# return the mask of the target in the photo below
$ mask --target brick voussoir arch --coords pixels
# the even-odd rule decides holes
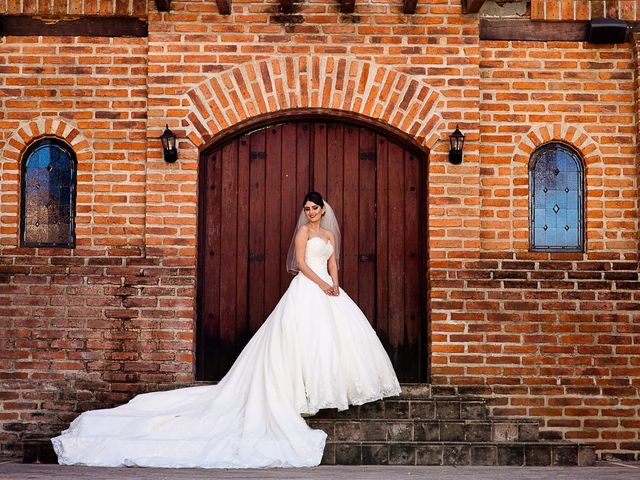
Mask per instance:
[[[191,105],[190,112],[183,121],[187,137],[198,147],[205,145],[218,133],[247,119],[266,114],[295,109],[319,109],[350,112],[379,121],[396,129],[413,138],[419,144],[430,149],[439,137],[438,133],[442,120],[439,114],[443,101],[442,95],[425,83],[394,69],[362,60],[343,57],[298,56],[266,59],[239,65],[218,73],[186,93],[186,103]]]
[[[558,124],[544,125],[533,128],[527,133],[522,135],[516,147],[514,157],[514,161],[518,164],[522,164],[526,167],[534,151],[542,145],[555,141],[562,142],[576,149],[581,155],[585,163],[585,167],[587,174],[590,166],[600,162],[602,157],[601,152],[597,143],[585,130],[578,126]]]
[[[0,153],[2,158],[18,162],[22,153],[28,145],[38,138],[48,136],[52,136],[66,141],[73,149],[79,161],[92,158],[93,156],[88,139],[76,128],[69,124],[64,120],[56,118],[45,118],[42,117],[30,120],[21,124],[7,141]]]
[[[13,247],[18,246],[19,205],[20,177],[20,162],[22,155],[28,146],[34,141],[47,136],[58,138],[68,143],[74,151],[79,163],[90,161],[94,158],[90,142],[79,130],[62,119],[58,118],[39,117],[21,123],[0,149],[0,169],[3,188],[19,193],[0,203],[0,214],[6,227],[10,227],[5,234],[0,234],[0,247],[6,246]]]

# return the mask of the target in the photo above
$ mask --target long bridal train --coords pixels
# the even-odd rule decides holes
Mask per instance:
[[[194,387],[140,395],[120,407],[84,412],[59,436],[51,439],[60,463],[99,466],[199,467],[212,468],[302,467],[319,465],[327,437],[323,431],[309,428],[301,415],[312,415],[322,408],[343,409],[400,393],[400,387],[388,356],[365,316],[343,290],[339,296],[328,296],[303,274],[297,274],[274,310],[249,342],[225,377],[216,385]],[[307,241],[306,260],[310,268],[328,282],[327,261],[333,251],[332,245],[315,236]]]

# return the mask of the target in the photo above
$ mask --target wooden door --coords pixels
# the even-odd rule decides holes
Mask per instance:
[[[364,127],[336,121],[315,120],[281,123],[247,133],[203,152],[200,166],[199,276],[198,281],[197,374],[199,379],[214,380],[222,378],[244,346],[267,317],[293,278],[285,270],[285,259],[304,196],[310,190],[318,190],[333,206],[342,230],[341,285],[361,308],[377,332],[391,358],[401,382],[426,381],[425,270],[425,243],[424,232],[426,205],[424,196],[423,157],[385,135]]]

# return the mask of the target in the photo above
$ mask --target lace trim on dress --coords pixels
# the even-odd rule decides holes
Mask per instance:
[[[351,397],[348,398],[347,402],[342,402],[330,401],[317,404],[307,404],[300,414],[305,417],[315,415],[319,410],[326,409],[336,409],[339,411],[344,411],[348,409],[350,405],[355,406],[362,405],[371,402],[381,400],[386,397],[398,396],[401,392],[401,387],[397,384],[383,385],[381,390],[373,394]]]

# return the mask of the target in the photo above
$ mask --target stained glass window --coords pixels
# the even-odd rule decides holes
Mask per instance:
[[[530,249],[537,251],[583,251],[584,226],[583,221],[583,164],[578,154],[571,148],[561,143],[552,143],[543,146],[534,153],[529,163],[530,219]]]
[[[22,247],[62,247],[73,248],[75,244],[75,221],[76,160],[72,149],[65,144],[55,139],[42,139],[33,144],[24,154],[22,166],[22,192],[21,233]]]

